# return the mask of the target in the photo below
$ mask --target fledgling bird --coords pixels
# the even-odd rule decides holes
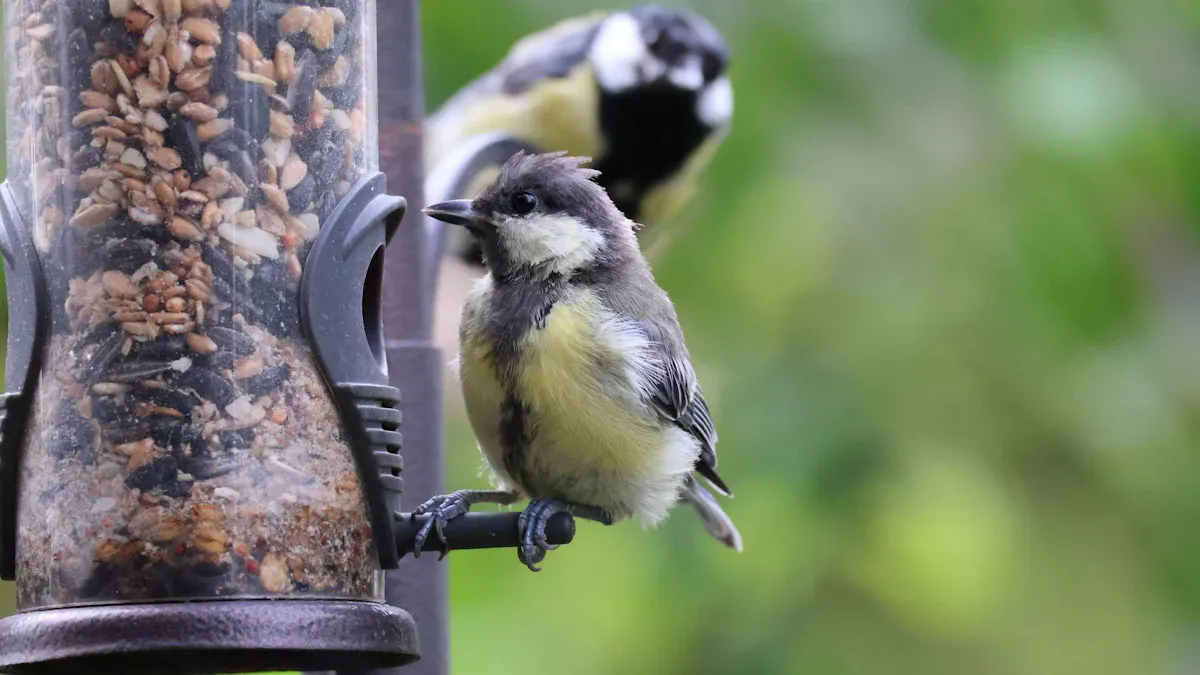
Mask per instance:
[[[725,496],[733,496],[717,472],[716,431],[692,365],[674,307],[656,281],[633,236],[636,224],[624,216],[595,180],[599,172],[579,166],[588,160],[559,152],[534,155],[517,154],[502,167],[499,177],[474,200],[455,200],[426,208],[426,215],[466,228],[478,241],[489,273],[479,280],[462,308],[458,368],[468,416],[497,490],[465,490],[434,497],[412,512],[432,515],[417,536],[417,552],[433,531],[445,544],[442,527],[480,502],[511,504],[526,496],[532,500],[521,516],[519,558],[533,571],[551,548],[544,535],[548,518],[561,511],[607,524],[637,516],[645,525],[657,525],[680,500],[690,503],[701,516],[708,532],[731,549],[742,550],[741,534],[700,479]]]
[[[598,181],[625,215],[653,230],[673,217],[694,194],[700,175],[727,134],[733,111],[733,93],[727,73],[728,47],[711,23],[690,11],[651,4],[616,12],[598,12],[567,20],[518,41],[500,63],[458,92],[425,122],[426,167],[432,168],[465,139],[483,133],[502,132],[542,149],[595,158],[592,168],[601,171]],[[448,253],[474,268],[481,264],[478,242],[463,232],[449,234]]]

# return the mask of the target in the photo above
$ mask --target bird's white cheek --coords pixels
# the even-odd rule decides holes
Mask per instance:
[[[700,119],[711,128],[716,128],[724,126],[729,123],[733,113],[733,94],[731,84],[728,77],[724,76],[712,82],[700,95],[697,104],[697,113]]]
[[[525,221],[511,220],[502,227],[502,234],[512,257],[517,260],[530,264],[548,263],[558,271],[564,272],[576,269],[590,261],[603,243],[601,235],[573,218],[560,216],[549,216]]]

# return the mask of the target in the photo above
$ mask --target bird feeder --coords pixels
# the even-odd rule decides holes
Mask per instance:
[[[121,662],[127,670],[210,672],[232,669],[381,667],[405,664],[418,657],[415,622],[404,610],[383,604],[383,572],[399,561],[386,494],[401,490],[398,392],[387,384],[378,307],[383,247],[405,211],[405,200],[387,195],[378,164],[373,1],[311,3],[238,0],[6,0],[9,180],[2,190],[4,253],[10,313],[5,420],[0,448],[0,576],[16,581],[18,614],[0,622],[0,665],[15,672],[85,668]]]
[[[16,582],[18,614],[0,621],[0,672],[208,673],[274,670],[351,671],[405,666],[420,658],[416,625],[388,585],[420,524],[398,512],[402,482],[400,390],[390,384],[381,306],[384,252],[406,212],[406,199],[389,195],[380,162],[377,70],[374,0],[5,0],[9,179],[0,189],[0,240],[8,293],[9,334],[0,437],[0,578]],[[446,529],[452,548],[515,546],[517,514],[471,515]],[[436,260],[418,224],[400,273],[420,282],[397,291],[406,307],[429,307]],[[451,191],[494,144],[464,155],[445,183]],[[390,373],[422,395],[435,390],[434,373]],[[439,444],[418,434],[405,449],[440,463]],[[574,524],[564,516],[549,531],[553,543],[570,541]],[[419,429],[440,426],[438,415],[419,407]],[[420,176],[419,159],[405,169]]]

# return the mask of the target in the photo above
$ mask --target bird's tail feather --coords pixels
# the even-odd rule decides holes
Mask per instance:
[[[742,539],[740,533],[732,521],[719,505],[713,495],[696,480],[692,478],[688,482],[680,499],[692,505],[700,516],[709,534],[730,548],[739,552],[743,550]]]

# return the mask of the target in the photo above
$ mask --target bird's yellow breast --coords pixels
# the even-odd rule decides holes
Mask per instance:
[[[532,328],[519,345],[519,364],[512,382],[502,382],[497,375],[493,349],[484,335],[464,334],[458,362],[467,411],[483,452],[502,483],[525,483],[518,486],[535,495],[557,496],[588,503],[599,498],[593,491],[612,492],[612,485],[628,482],[650,469],[663,445],[663,428],[647,414],[626,376],[630,357],[615,347],[597,297],[584,291],[554,305],[542,328]],[[520,450],[522,460],[521,475],[512,475],[504,464],[505,450],[501,442],[502,408],[510,394],[526,406],[529,444]]]
[[[629,355],[617,352],[607,331],[612,330],[601,314],[599,301],[591,293],[580,293],[569,301],[560,302],[551,310],[543,329],[530,332],[525,339],[517,385],[519,396],[529,407],[537,427],[537,435],[531,452],[533,464],[567,461],[604,468],[638,465],[640,459],[656,449],[661,429],[644,416],[636,394],[626,376]]]

